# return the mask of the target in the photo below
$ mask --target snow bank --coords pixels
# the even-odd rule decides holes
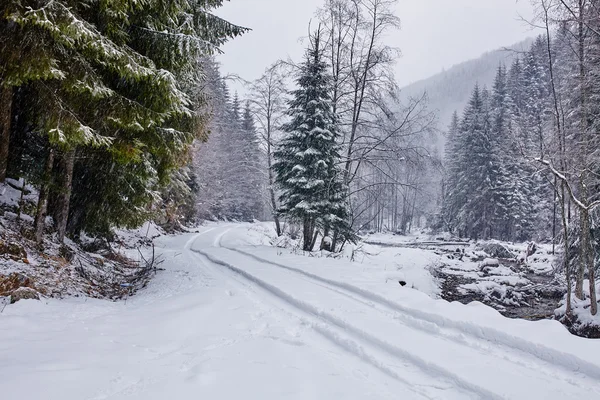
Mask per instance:
[[[466,305],[455,302],[451,303],[441,300],[436,300],[422,292],[398,286],[385,284],[385,278],[393,275],[383,273],[383,279],[374,278],[371,274],[361,273],[361,267],[347,260],[319,259],[318,262],[289,252],[282,252],[265,246],[257,247],[246,242],[246,247],[236,250],[259,261],[272,264],[304,275],[309,278],[350,291],[372,301],[385,305],[391,309],[413,317],[419,321],[426,321],[442,329],[449,328],[471,336],[501,344],[508,348],[517,349],[545,361],[571,369],[576,369],[595,379],[600,379],[600,361],[597,356],[599,350],[596,342],[571,335],[560,322],[552,320],[536,321],[515,320],[505,318],[494,309],[477,302]],[[223,245],[231,249],[231,243],[238,245],[244,242],[244,229],[238,229],[222,239]],[[484,284],[487,290],[497,290],[500,284],[492,281]]]
[[[589,285],[589,280],[585,279],[584,282],[584,292],[585,300],[581,300],[572,295],[571,300],[571,311],[574,318],[574,322],[572,329],[578,332],[595,331],[600,331],[600,311],[595,316],[591,314],[590,309],[591,303]],[[563,318],[566,313],[566,294],[558,308],[554,311],[557,318]],[[600,279],[596,283],[596,298],[600,300]]]

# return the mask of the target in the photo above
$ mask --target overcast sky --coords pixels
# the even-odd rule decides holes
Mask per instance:
[[[396,77],[401,86],[429,77],[456,64],[479,56],[484,52],[513,44],[535,34],[521,18],[531,19],[533,12],[530,0],[399,0],[397,10],[403,28],[389,36],[389,44],[401,49],[402,55],[396,66]],[[266,67],[278,59],[290,57],[296,61],[302,58],[303,46],[299,38],[307,35],[308,23],[324,0],[232,0],[218,11],[219,15],[234,23],[251,28],[251,32],[226,44],[223,48],[225,54],[219,57],[223,73],[240,75],[244,79],[252,80],[258,78]]]

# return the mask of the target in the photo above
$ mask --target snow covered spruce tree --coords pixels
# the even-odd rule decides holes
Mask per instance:
[[[250,107],[250,103],[246,102],[241,119],[240,142],[241,140],[240,153],[240,158],[245,168],[245,177],[240,181],[241,194],[245,204],[245,208],[246,220],[261,219],[265,215],[266,187],[267,178],[265,174],[265,169],[259,143],[259,139],[253,115]]]
[[[442,191],[443,193],[443,200],[441,216],[440,227],[452,232],[455,227],[455,218],[458,213],[460,205],[464,202],[464,199],[458,198],[462,195],[456,191],[458,178],[460,173],[460,164],[458,161],[461,151],[459,139],[459,131],[460,119],[456,110],[452,116],[451,122],[446,133],[446,141],[444,157],[444,178]]]
[[[531,107],[537,91],[530,86],[538,87],[535,76],[525,75],[530,68],[522,68],[518,59],[508,73],[503,65],[498,68],[491,93],[476,86],[460,123],[455,118],[449,130],[445,157],[446,171],[443,216],[447,228],[461,235],[474,238],[524,241],[534,237],[536,228],[540,232],[537,237],[547,237],[548,224],[547,205],[552,196],[544,179],[521,154],[531,149],[538,149],[540,145],[540,117],[543,112],[543,106]],[[527,96],[528,91],[536,93]],[[530,66],[536,63],[529,61]]]
[[[492,127],[489,106],[489,93],[486,89],[482,90],[476,86],[462,119],[454,147],[457,153],[448,169],[457,174],[448,181],[454,184],[448,188],[448,193],[446,206],[448,210],[446,214],[457,213],[454,227],[461,236],[487,239],[493,236],[493,231],[499,216],[498,184],[501,173],[498,149],[492,136]]]
[[[243,33],[243,29],[214,16],[211,12],[222,4],[222,0],[192,1],[188,0],[131,2],[127,1],[11,0],[0,5],[0,41],[2,60],[0,67],[1,111],[9,116],[0,118],[2,139],[0,143],[0,176],[6,167],[10,176],[25,176],[41,189],[37,219],[37,239],[41,240],[46,211],[53,216],[60,242],[68,230],[74,235],[83,230],[93,234],[107,235],[113,226],[134,226],[152,215],[152,205],[161,202],[161,189],[167,185],[173,172],[188,162],[187,154],[193,139],[203,134],[202,115],[195,111],[202,96],[193,96],[201,75],[197,60],[199,56],[213,52],[228,39]],[[9,167],[23,164],[22,159],[35,159],[26,169]]]
[[[297,80],[298,88],[293,92],[287,113],[290,120],[283,128],[285,135],[275,150],[273,169],[276,174],[276,183],[281,191],[279,212],[290,221],[301,224],[303,229],[303,249],[311,252],[314,248],[319,232],[325,235],[334,235],[335,241],[356,240],[349,223],[349,209],[347,203],[347,190],[340,165],[339,147],[336,143],[337,134],[336,119],[332,109],[330,92],[331,78],[327,72],[327,66],[323,59],[320,46],[320,31],[313,35]]]
[[[196,199],[198,217],[205,219],[221,219],[251,221],[265,217],[266,189],[265,163],[263,163],[254,119],[247,104],[242,111],[237,93],[230,101],[229,91],[219,71],[218,65],[211,58],[203,61],[207,72],[206,90],[207,96],[207,105],[210,110],[209,126],[212,133],[207,141],[199,144],[194,154],[194,168],[200,188]]]
[[[518,132],[512,113],[515,109],[508,85],[508,74],[506,68],[502,65],[498,67],[494,83],[490,104],[491,127],[490,128],[492,144],[496,149],[497,158],[489,160],[498,162],[498,173],[495,193],[497,218],[493,237],[498,239],[523,241],[528,240],[534,235],[532,230],[536,216],[533,201],[533,177],[536,173],[524,161],[520,154],[520,150],[514,135]]]

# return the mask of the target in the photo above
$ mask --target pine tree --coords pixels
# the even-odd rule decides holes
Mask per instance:
[[[515,81],[510,85],[520,88],[518,92],[520,100],[514,103],[514,117],[513,121],[514,139],[518,144],[519,148],[514,151],[521,155],[518,157],[520,174],[515,174],[516,180],[521,182],[523,187],[519,195],[523,198],[521,204],[532,203],[526,206],[532,216],[529,220],[530,237],[535,232],[538,239],[549,239],[552,233],[554,206],[554,189],[550,183],[553,179],[548,173],[536,172],[537,166],[531,163],[530,157],[539,157],[549,151],[546,147],[550,139],[548,129],[550,110],[550,92],[547,49],[544,44],[545,38],[539,37],[525,56],[519,76],[515,76]]]
[[[499,150],[493,137],[491,115],[489,106],[491,94],[485,89],[481,90],[477,85],[461,120],[456,148],[457,152],[457,163],[453,169],[457,174],[454,187],[449,188],[448,201],[450,210],[457,211],[455,227],[461,235],[476,238],[490,238],[496,234],[496,224],[502,217],[502,213],[497,205],[500,204],[498,188],[502,174],[499,156]]]
[[[246,102],[241,123],[241,144],[240,149],[242,159],[245,165],[245,176],[242,182],[242,189],[243,197],[240,199],[246,203],[246,220],[262,219],[265,207],[264,198],[266,177],[264,175],[265,168],[263,167],[261,151],[259,146],[258,135],[253,116],[251,111],[249,102]]]
[[[459,194],[453,190],[456,189],[458,182],[457,182],[460,171],[460,158],[461,152],[459,138],[459,128],[460,120],[456,110],[453,114],[446,136],[444,159],[444,173],[442,215],[442,220],[441,227],[450,231],[453,231],[455,227],[455,218],[458,213],[457,205],[459,207],[461,200],[458,198]]]
[[[63,235],[68,217],[73,220],[69,225],[74,233],[82,229],[105,234],[109,226],[132,226],[148,215],[148,205],[160,197],[160,189],[168,184],[169,177],[182,163],[193,139],[203,131],[190,91],[199,83],[198,55],[212,52],[226,40],[246,31],[213,15],[211,11],[221,5],[221,0],[194,2],[188,0],[139,2],[115,1],[110,2],[57,0],[47,2],[40,8],[39,2],[31,0],[10,0],[0,5],[0,44],[3,56],[0,66],[0,86],[3,94],[28,92],[27,102],[16,113],[31,124],[19,132],[5,122],[12,118],[0,118],[0,176],[6,163],[6,130],[10,130],[18,145],[34,131],[45,136],[46,151],[40,153],[55,157],[60,168],[52,168],[34,178],[44,193],[56,181],[62,186],[50,197],[63,199],[50,207],[58,220],[59,240]],[[10,96],[0,96],[2,110],[10,113]],[[47,209],[40,203],[39,211]]]
[[[306,58],[301,67],[297,81],[298,87],[292,94],[293,98],[289,104],[288,115],[291,121],[282,127],[286,134],[274,154],[275,160],[273,168],[276,173],[276,182],[281,190],[281,213],[292,221],[303,225],[303,250],[313,251],[319,228],[332,231],[351,240],[347,209],[345,191],[341,171],[339,170],[340,156],[336,141],[337,136],[336,119],[331,107],[330,86],[331,80],[321,53],[319,32],[311,38],[311,46],[306,53]]]
[[[476,88],[460,122],[455,118],[450,130],[446,147],[446,193],[443,210],[444,219],[451,230],[458,230],[460,234],[472,237],[494,238],[505,240],[526,240],[531,238],[539,214],[534,205],[540,203],[537,197],[539,183],[531,166],[522,156],[523,146],[531,147],[532,138],[525,121],[536,121],[527,105],[526,93],[530,90],[524,83],[522,64],[517,59],[508,73],[503,65],[498,67],[492,91]],[[519,103],[524,109],[519,109]]]
[[[207,99],[205,112],[209,115],[208,126],[210,130],[210,135],[204,142],[198,143],[193,152],[194,164],[194,170],[199,188],[196,200],[197,216],[202,219],[222,219],[226,218],[224,199],[227,198],[226,167],[230,161],[226,149],[228,138],[226,137],[228,122],[230,118],[228,107],[229,96],[227,87],[222,81],[217,63],[212,58],[208,58],[203,61],[203,69],[206,75],[206,82],[203,89]]]
[[[230,101],[229,91],[222,79],[217,65],[211,60],[206,60],[208,73],[207,80],[208,101],[211,111],[210,126],[211,134],[206,143],[200,144],[194,155],[194,168],[200,187],[197,200],[199,218],[228,219],[251,221],[264,217],[264,167],[261,162],[262,159],[254,120],[247,104],[242,112],[239,98],[236,93]]]
[[[521,58],[517,57],[514,61],[509,70],[507,78],[507,88],[512,104],[511,117],[517,122],[522,110],[524,110],[524,106],[525,96],[523,91],[525,84],[523,81],[523,71]]]
[[[505,240],[525,240],[531,236],[533,220],[535,218],[532,198],[533,194],[531,184],[532,171],[524,162],[517,143],[514,138],[512,131],[513,127],[511,114],[515,107],[511,96],[507,73],[505,67],[499,66],[495,80],[491,102],[492,132],[493,145],[498,151],[501,166],[496,195],[497,223],[496,237]]]

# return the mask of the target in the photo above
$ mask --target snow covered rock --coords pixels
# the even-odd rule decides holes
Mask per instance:
[[[498,267],[500,264],[499,260],[494,258],[485,258],[480,265],[481,268],[488,267]]]
[[[22,245],[18,243],[11,241],[0,240],[0,255],[5,255],[15,260],[27,259],[27,253]]]
[[[532,242],[528,243],[527,248],[520,253],[517,257],[516,259],[518,263],[523,264],[527,264],[528,260],[528,257],[536,253],[537,249],[537,244],[536,246],[535,242]]]
[[[403,287],[407,285],[407,281],[405,275],[401,272],[394,272],[396,273],[391,273],[386,275],[386,282],[397,282],[401,286]]]
[[[589,280],[584,279],[584,292],[585,300],[581,300],[572,295],[571,300],[571,318],[566,318],[566,302],[567,294],[564,295],[560,303],[560,307],[555,310],[555,317],[563,322],[571,332],[579,336],[596,339],[600,338],[600,313],[592,317],[589,309],[591,304],[589,286]],[[600,299],[600,280],[596,280],[596,297]]]
[[[13,304],[20,300],[22,300],[31,299],[40,300],[38,292],[28,287],[20,287],[11,293],[11,304]]]
[[[19,272],[15,272],[10,274],[6,276],[0,275],[0,296],[5,296],[9,295],[13,292],[19,288],[23,287],[27,287],[32,285],[31,279],[27,276]]]
[[[481,250],[491,257],[496,258],[510,259],[515,258],[514,254],[504,246],[498,243],[487,243],[480,246],[480,250]]]

